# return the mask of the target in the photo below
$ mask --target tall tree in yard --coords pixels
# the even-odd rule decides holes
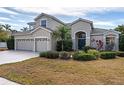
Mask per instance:
[[[63,50],[63,44],[64,40],[66,40],[70,38],[70,29],[66,26],[61,26],[57,27],[57,30],[53,32],[52,36],[57,40],[61,40],[62,42],[62,52]]]

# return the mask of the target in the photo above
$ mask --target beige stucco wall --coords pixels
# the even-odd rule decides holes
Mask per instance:
[[[86,34],[86,46],[90,46],[90,34],[92,30],[91,25],[91,24],[86,22],[80,21],[76,23],[71,26],[71,33],[73,44],[73,49],[75,50],[76,49],[76,45],[75,34],[78,32],[85,32]]]
[[[47,31],[43,29],[40,28],[38,29],[34,32],[32,34],[33,37],[46,37],[50,38],[50,32]]]
[[[56,30],[57,28],[58,27],[64,25],[62,24],[61,23],[57,21],[52,19],[53,18],[48,18],[48,28],[53,29],[51,30]]]
[[[42,16],[42,17],[36,20],[35,23],[36,23],[34,27],[36,28],[40,26],[41,24],[41,19],[49,19],[45,16]]]
[[[58,27],[62,25],[64,25],[59,22],[51,18],[46,16],[42,16],[42,17],[36,20],[36,23],[35,28],[39,27],[41,25],[41,21],[42,19],[46,19],[47,21],[47,28],[49,28],[53,30],[56,30],[56,27]]]

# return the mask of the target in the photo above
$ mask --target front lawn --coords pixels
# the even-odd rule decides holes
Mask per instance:
[[[51,59],[37,57],[37,58],[30,59],[22,62],[10,64],[0,65],[0,76],[16,82],[23,84],[124,84],[124,58],[120,58],[114,59],[105,60],[99,59],[101,60],[95,60],[86,62],[80,61],[69,60]]]

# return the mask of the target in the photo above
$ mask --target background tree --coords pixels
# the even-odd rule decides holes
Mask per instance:
[[[123,25],[119,25],[114,29],[117,31],[122,32],[120,33],[124,34],[124,25],[122,24]]]
[[[58,29],[57,30],[53,32],[52,36],[58,41],[59,40],[63,41],[62,42],[62,52],[63,50],[63,42],[66,40],[71,38],[70,31],[70,29],[66,26],[60,26],[56,28]]]
[[[4,24],[6,25],[2,25],[6,32],[7,31],[11,31],[11,26],[8,24]]]
[[[120,51],[124,51],[124,34],[121,34],[119,38],[119,49]]]
[[[122,24],[123,25],[119,25],[114,29],[117,31],[121,32],[120,36],[119,37],[119,49],[120,51],[124,51],[124,25]]]
[[[0,24],[0,42],[4,42],[7,41],[8,37],[8,35],[6,31],[4,30],[3,25]]]
[[[3,31],[3,27],[0,23],[0,31]]]
[[[23,29],[19,29],[22,31],[24,31],[22,32],[28,31],[28,28],[26,27],[21,28]]]

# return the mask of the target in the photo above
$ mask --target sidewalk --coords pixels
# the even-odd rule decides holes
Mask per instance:
[[[6,79],[0,77],[0,85],[20,85],[20,84],[10,81]]]

